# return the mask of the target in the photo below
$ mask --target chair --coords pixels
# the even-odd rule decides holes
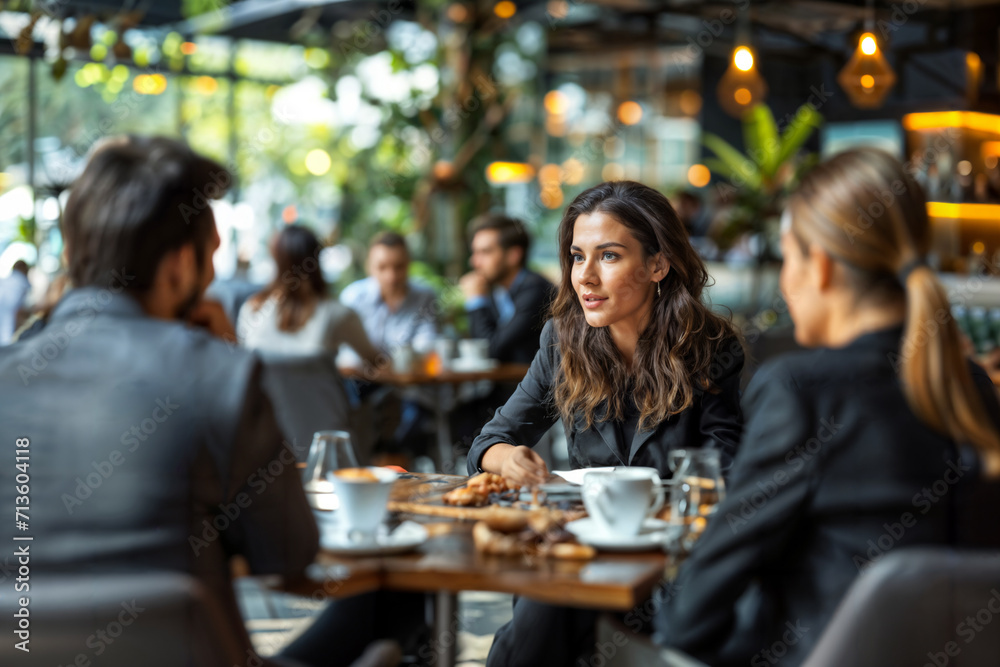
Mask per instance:
[[[14,645],[22,639],[10,633],[0,645],[0,664],[26,667],[83,664],[99,664],[105,667],[227,667],[260,663],[257,658],[248,652],[247,638],[228,626],[222,610],[197,580],[186,574],[166,572],[149,574],[56,575],[32,571],[29,591],[0,597],[0,615],[17,623],[18,597],[29,598],[27,621],[30,653],[19,650]]]
[[[351,419],[351,407],[343,379],[330,355],[297,356],[260,355],[264,366],[263,385],[274,407],[276,419],[282,431],[292,444],[297,460],[301,462],[306,460],[313,434],[321,430],[346,430],[352,434],[352,440],[361,465],[365,465],[368,457],[368,448],[358,441],[357,432]]]
[[[959,551],[942,548],[911,548],[890,552],[858,578],[849,590],[807,661],[804,667],[883,667],[887,665],[934,665],[938,667],[996,667],[1000,662],[1000,552]]]

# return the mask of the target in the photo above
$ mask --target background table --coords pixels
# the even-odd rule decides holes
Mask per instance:
[[[437,388],[437,398],[433,406],[437,442],[441,469],[446,473],[462,472],[457,469],[453,449],[452,433],[449,415],[456,406],[454,386],[467,382],[491,381],[496,382],[521,382],[530,367],[526,364],[501,364],[493,369],[480,371],[460,372],[444,370],[433,375],[422,370],[406,373],[397,373],[389,367],[378,369],[347,367],[339,368],[345,378],[399,387],[430,386]]]
[[[478,590],[509,593],[548,603],[575,607],[627,611],[644,602],[672,565],[672,560],[662,552],[619,554],[600,553],[593,561],[573,561],[524,556],[493,556],[475,551],[471,535],[473,522],[405,514],[404,518],[423,522],[432,536],[417,552],[403,555],[359,558],[338,557],[321,552],[304,580],[286,582],[286,589],[306,595],[316,595],[319,590],[326,596],[336,598],[377,590],[435,592],[435,620],[434,637],[442,637],[457,610],[457,592]],[[461,485],[468,478],[451,475],[407,474],[397,482],[392,495],[392,500],[418,502]],[[437,651],[438,665],[449,667],[455,663],[455,645],[452,641],[450,650]]]

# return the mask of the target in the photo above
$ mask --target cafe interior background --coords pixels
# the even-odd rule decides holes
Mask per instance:
[[[129,132],[180,137],[232,169],[237,180],[227,197],[213,205],[223,245],[215,258],[218,280],[264,284],[273,272],[266,241],[286,223],[308,224],[328,245],[320,259],[326,277],[339,288],[363,275],[366,243],[380,229],[404,233],[416,258],[412,272],[438,291],[446,333],[461,334],[466,327],[457,279],[467,268],[466,222],[478,213],[499,207],[525,220],[534,239],[531,265],[554,280],[559,277],[555,233],[562,211],[579,192],[602,180],[629,178],[652,185],[674,198],[709,266],[713,307],[733,313],[758,361],[793,344],[786,310],[777,288],[779,222],[784,199],[802,171],[824,157],[855,144],[878,145],[902,159],[927,190],[935,241],[931,259],[950,290],[955,316],[980,355],[1000,346],[1000,4],[974,0],[704,2],[699,0],[352,0],[139,2],[54,0],[46,2],[0,2],[0,277],[20,258],[30,262],[36,300],[61,269],[60,213],[90,147],[103,137]],[[262,595],[243,579],[240,598],[257,646],[290,628],[272,617],[308,617],[316,610],[304,602]],[[464,597],[463,609],[475,609],[462,645],[484,653],[510,601]]]
[[[1000,103],[998,63],[1000,3],[973,0],[884,2],[626,0],[295,2],[189,0],[151,3],[62,1],[1,3],[0,27],[0,275],[21,257],[34,264],[36,296],[61,267],[60,211],[89,148],[102,137],[128,132],[178,136],[235,170],[238,182],[215,210],[223,245],[215,258],[218,278],[264,283],[272,270],[265,240],[284,223],[308,224],[329,244],[322,257],[323,272],[338,287],[362,276],[365,243],[379,229],[404,232],[415,252],[414,272],[442,296],[444,323],[460,334],[465,325],[455,280],[466,268],[464,225],[475,213],[499,207],[525,219],[535,240],[532,266],[556,279],[558,262],[554,234],[561,212],[577,193],[602,179],[638,179],[675,197],[690,192],[684,210],[715,281],[709,295],[715,307],[732,311],[762,354],[787,331],[788,319],[776,286],[778,225],[783,199],[803,168],[856,142],[881,146],[903,159],[927,189],[935,233],[933,260],[952,290],[956,314],[981,354],[1000,340],[1000,284],[991,277],[1000,265]]]

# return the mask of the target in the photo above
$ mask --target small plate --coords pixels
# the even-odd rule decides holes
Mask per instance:
[[[423,525],[411,521],[407,521],[400,524],[395,530],[388,534],[379,533],[376,537],[374,542],[358,542],[348,540],[347,535],[335,525],[328,524],[321,527],[321,548],[327,552],[334,555],[359,557],[364,556],[380,556],[404,553],[414,549],[424,543],[428,538],[428,532]]]
[[[638,535],[634,537],[625,537],[610,535],[603,530],[593,518],[587,517],[570,522],[565,525],[566,530],[573,534],[580,542],[605,551],[617,551],[621,552],[642,551],[662,549],[665,545],[669,535],[676,528],[666,521],[650,518],[644,520]]]

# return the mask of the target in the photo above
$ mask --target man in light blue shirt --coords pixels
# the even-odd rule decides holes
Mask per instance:
[[[390,354],[400,346],[409,345],[420,355],[429,351],[437,334],[437,306],[434,292],[409,280],[408,275],[410,256],[404,238],[395,232],[384,232],[373,238],[366,265],[369,277],[353,283],[344,289],[339,300],[359,314],[370,339],[377,347]]]
[[[430,351],[437,335],[437,306],[434,292],[409,280],[410,255],[404,238],[399,233],[383,232],[375,237],[370,246],[367,264],[368,277],[346,287],[340,295],[340,301],[358,313],[373,345],[394,356],[400,347],[408,345],[419,355]],[[421,404],[432,398],[415,389],[400,392],[388,386],[364,384],[357,388],[366,405],[373,411],[371,422],[377,425],[375,449],[382,452],[377,461],[410,466],[410,454],[421,449],[426,439],[421,431],[421,423],[430,413]],[[344,365],[360,364],[360,360],[343,350],[337,362]]]

